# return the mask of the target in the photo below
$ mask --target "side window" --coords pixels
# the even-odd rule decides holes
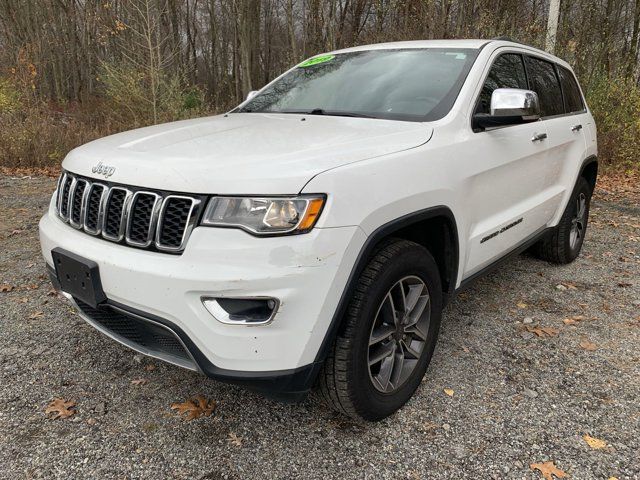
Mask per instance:
[[[530,88],[538,94],[542,117],[546,117],[565,113],[564,109],[562,93],[555,69],[553,64],[547,61],[526,56],[527,71],[530,83]]]
[[[584,104],[582,98],[579,88],[573,75],[570,71],[563,67],[557,66],[564,95],[565,105],[565,110],[567,113],[574,112],[579,112],[585,110]]]
[[[503,54],[498,57],[492,65],[481,91],[476,109],[476,113],[490,113],[490,107],[491,95],[496,88],[514,88],[527,89],[526,76],[521,54]]]

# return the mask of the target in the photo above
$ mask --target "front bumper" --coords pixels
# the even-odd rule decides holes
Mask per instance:
[[[160,322],[173,331],[187,347],[198,368],[208,375],[222,380],[253,384],[278,385],[280,390],[285,390],[292,374],[296,379],[296,388],[309,387],[319,367],[317,355],[328,329],[349,275],[366,237],[359,227],[316,229],[307,234],[287,237],[257,238],[239,230],[202,227],[195,228],[182,255],[171,255],[114,244],[76,230],[60,221],[51,207],[39,224],[42,253],[48,265],[52,265],[51,249],[59,247],[98,263],[103,288],[110,306],[151,321]],[[229,325],[219,322],[204,307],[201,297],[254,297],[278,297],[280,304],[272,324],[261,326]]]

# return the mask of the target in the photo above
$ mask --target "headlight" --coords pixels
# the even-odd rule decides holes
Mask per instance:
[[[205,211],[201,224],[207,226],[240,228],[258,235],[290,234],[305,233],[312,229],[320,214],[326,198],[324,195],[303,195],[289,198],[275,197],[215,197],[210,200]]]

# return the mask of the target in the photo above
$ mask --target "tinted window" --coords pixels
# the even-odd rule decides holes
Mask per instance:
[[[527,89],[526,75],[521,55],[515,54],[503,54],[495,60],[486,79],[481,92],[478,104],[476,108],[476,113],[490,113],[490,103],[492,92],[498,88],[516,88]]]
[[[241,108],[239,112],[315,113],[331,115],[359,115],[402,120],[427,121],[443,117],[451,108],[478,52],[474,49],[445,49],[427,48],[422,49],[374,50],[324,55],[301,64],[269,86]]]
[[[535,58],[530,57],[526,57],[527,67],[527,71],[529,78],[530,88],[538,94],[542,117],[564,114],[563,98],[558,79],[556,75],[554,65],[549,62]]]
[[[572,73],[563,67],[557,66],[564,95],[565,105],[565,112],[578,112],[584,110],[584,106],[578,85]]]

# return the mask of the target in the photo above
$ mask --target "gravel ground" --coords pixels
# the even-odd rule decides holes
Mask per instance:
[[[551,461],[572,479],[640,479],[640,216],[639,197],[620,199],[604,191],[593,203],[591,228],[581,257],[570,266],[554,267],[523,254],[454,299],[446,311],[438,347],[426,377],[414,398],[397,414],[377,424],[357,425],[328,410],[314,394],[302,404],[284,405],[233,386],[217,383],[200,375],[137,355],[98,333],[76,316],[63,299],[51,294],[37,240],[37,222],[55,185],[53,179],[0,177],[0,283],[14,287],[8,292],[0,292],[0,478],[199,478],[389,478],[430,479],[489,478],[542,479],[530,464]],[[217,402],[216,414],[186,423],[169,406],[199,394]],[[66,419],[48,420],[45,407],[56,397],[75,400],[78,413]],[[605,447],[593,450],[584,439],[585,434],[605,441]],[[551,326],[552,336],[538,336],[532,329]],[[148,382],[135,386],[133,379],[144,379]]]

